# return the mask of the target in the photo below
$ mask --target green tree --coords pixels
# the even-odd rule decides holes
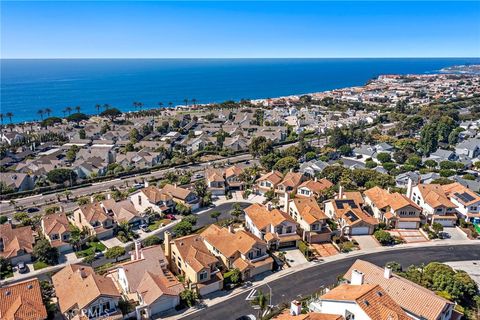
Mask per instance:
[[[79,138],[82,139],[86,139],[86,131],[84,129],[80,129],[78,133],[79,133]]]
[[[275,170],[285,173],[293,169],[297,169],[299,165],[298,160],[293,157],[290,156],[282,158],[276,162],[273,168]]]
[[[438,163],[435,160],[429,159],[425,161],[424,164],[426,166],[429,168],[433,168],[432,169],[437,167]]]
[[[154,245],[158,245],[162,243],[164,241],[157,236],[153,235],[144,239],[143,244],[144,247],[152,246]]]
[[[190,222],[182,220],[173,227],[173,231],[177,237],[178,236],[181,237],[181,236],[185,236],[191,234],[193,230],[193,226]]]
[[[105,257],[108,259],[115,259],[116,262],[119,260],[117,259],[126,254],[125,248],[119,246],[115,246],[110,248],[105,252]]]
[[[210,213],[210,216],[213,220],[214,218],[218,224],[218,220],[221,214],[222,213],[218,211],[214,211]]]
[[[48,172],[47,175],[47,179],[52,182],[56,184],[62,184],[68,181],[71,181],[71,183],[75,182],[77,177],[77,175],[73,170],[62,168],[58,168],[60,169],[54,169]]]
[[[199,298],[199,297],[196,291],[188,289],[186,289],[180,293],[180,298],[183,304],[188,305],[186,306],[190,307],[194,306],[197,302]]]
[[[252,299],[251,304],[258,307],[259,308],[258,317],[260,319],[262,319],[262,315],[263,315],[265,311],[268,306],[270,297],[269,296],[268,294],[264,294],[260,289],[257,294],[253,300]]]
[[[443,225],[437,222],[434,222],[432,225],[432,229],[438,234],[439,232],[443,231]]]
[[[33,249],[33,255],[37,260],[45,263],[49,265],[54,265],[58,263],[59,253],[57,249],[57,248],[52,247],[50,243],[47,239],[43,238],[39,240],[38,240],[34,246]]]
[[[344,145],[348,143],[348,138],[345,134],[341,129],[336,127],[332,131],[329,138],[329,145],[337,149]]]
[[[112,122],[114,122],[116,118],[120,116],[122,113],[121,111],[115,108],[111,108],[104,110],[100,115],[100,116],[109,118]]]
[[[432,124],[426,124],[422,129],[420,136],[419,146],[422,150],[423,154],[426,156],[430,155],[433,152],[437,150],[438,146],[438,135],[436,125]]]
[[[66,159],[71,162],[73,162],[74,161],[79,150],[79,147],[76,145],[72,145],[66,153]]]
[[[239,203],[235,203],[232,205],[232,209],[230,211],[230,215],[232,215],[235,219],[237,222],[239,219],[239,218],[244,212],[240,204]]]
[[[383,163],[387,163],[392,161],[391,155],[389,153],[383,152],[377,154],[377,158],[383,165]]]
[[[249,146],[249,151],[253,156],[257,158],[260,156],[265,155],[273,151],[273,144],[271,140],[263,136],[259,136],[261,137],[254,137],[251,142]]]
[[[383,245],[383,246],[392,244],[394,240],[390,233],[387,232],[383,230],[378,230],[374,233],[374,237],[381,243],[379,244]]]

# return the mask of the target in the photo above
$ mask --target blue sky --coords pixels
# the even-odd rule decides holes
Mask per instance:
[[[1,1],[1,58],[132,58],[245,57],[480,57],[480,1],[465,2],[416,2],[412,1],[396,2],[324,2],[232,2],[159,2],[155,1],[137,2],[98,1],[91,2]]]

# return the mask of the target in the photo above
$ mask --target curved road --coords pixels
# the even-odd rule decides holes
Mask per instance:
[[[352,257],[337,261],[327,262],[283,277],[269,283],[272,289],[272,304],[276,305],[284,302],[288,303],[293,299],[311,294],[319,290],[321,286],[326,286],[335,282],[338,275],[342,275],[346,272],[356,259],[360,259],[369,261],[380,266],[384,265],[390,261],[396,261],[406,267],[412,264],[428,263],[434,261],[444,262],[449,261],[476,260],[480,260],[480,246],[478,242],[470,245],[423,247],[404,249],[400,249],[384,252],[367,254],[360,257]],[[245,292],[220,303],[207,308],[198,312],[182,317],[182,319],[201,319],[218,320],[234,319],[247,314],[256,314],[256,312],[245,299],[250,290],[246,290]],[[264,285],[255,289],[268,293],[269,289]]]

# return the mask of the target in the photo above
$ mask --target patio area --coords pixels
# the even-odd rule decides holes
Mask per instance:
[[[429,241],[419,230],[401,229],[394,229],[392,230],[387,230],[392,236],[396,236],[401,238],[407,243],[412,243],[425,242]]]

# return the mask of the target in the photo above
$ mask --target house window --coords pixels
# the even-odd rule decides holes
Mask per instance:
[[[254,254],[253,251],[251,251],[248,253],[248,257],[250,260],[254,258]]]
[[[202,281],[207,279],[208,275],[207,271],[205,270],[201,272],[200,272],[199,276],[199,280]]]
[[[355,319],[355,315],[349,311],[347,309],[345,312],[345,319],[348,320],[353,320]]]
[[[317,231],[315,230],[319,230],[319,225],[317,224],[312,224],[311,226],[312,230]]]
[[[288,226],[286,229],[286,233],[291,233],[292,231],[292,226]]]
[[[275,229],[276,233],[278,234],[282,234],[283,232],[283,227],[281,226],[277,226]]]
[[[477,207],[476,206],[473,206],[472,205],[471,210],[476,211],[477,209]]]

